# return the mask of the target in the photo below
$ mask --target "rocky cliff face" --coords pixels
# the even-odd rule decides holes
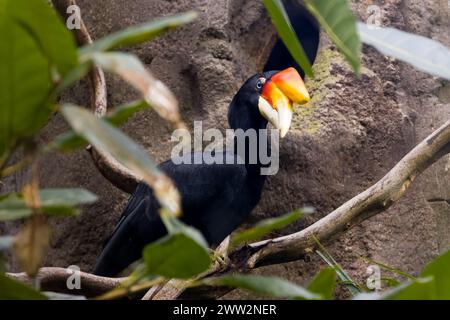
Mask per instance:
[[[279,174],[269,178],[262,199],[249,221],[280,215],[303,205],[311,205],[317,208],[317,213],[286,229],[283,233],[294,232],[320,218],[379,179],[418,142],[450,117],[450,84],[417,71],[405,64],[396,62],[367,47],[363,51],[363,68],[360,76],[356,77],[323,33],[315,67],[316,77],[306,81],[313,98],[307,106],[296,113],[292,132],[282,142],[280,153],[281,168]],[[192,126],[194,120],[203,120],[205,127],[227,128],[227,107],[237,89],[244,80],[262,68],[276,39],[276,34],[259,0],[114,0],[110,1],[78,0],[83,17],[93,37],[98,38],[111,32],[152,18],[196,8],[202,15],[197,22],[172,32],[157,40],[130,50],[141,58],[151,70],[173,90],[180,101],[182,112],[187,123]],[[450,199],[450,174],[445,169],[447,159],[442,159],[419,178],[403,199],[387,211],[342,234],[327,244],[327,248],[351,275],[364,282],[367,264],[362,258],[367,257],[398,267],[407,272],[417,273],[425,263],[450,246],[450,208],[446,199]],[[53,221],[52,248],[45,265],[64,266],[75,264],[89,272],[105,241],[119,217],[128,196],[110,185],[96,170],[86,152],[81,151],[67,156],[52,156],[43,160],[42,182],[46,187],[82,186],[98,194],[100,201],[84,210],[80,217]],[[449,29],[450,11],[447,1],[417,0],[350,1],[355,14],[363,21],[368,17],[368,5],[378,5],[381,10],[383,24],[436,39],[450,47]],[[144,146],[152,157],[159,161],[169,158],[172,145],[170,141],[171,130],[152,110],[139,113],[123,127],[125,131]],[[312,254],[307,260],[258,269],[257,273],[283,276],[303,284],[324,264]],[[108,96],[110,107],[136,97],[135,93],[116,78],[108,76]],[[88,105],[88,88],[82,83],[65,96],[63,100]],[[57,115],[46,128],[41,138],[46,141],[66,129],[64,121]],[[24,178],[19,175],[8,181],[9,185],[20,185]],[[228,298],[245,297],[244,293],[236,291]]]

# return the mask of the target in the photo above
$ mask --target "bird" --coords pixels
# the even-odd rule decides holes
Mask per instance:
[[[239,226],[243,223],[260,200],[266,177],[260,171],[264,166],[258,157],[256,161],[250,161],[249,157],[250,143],[254,142],[246,138],[244,150],[237,148],[223,151],[223,156],[234,158],[233,163],[211,164],[194,161],[189,164],[175,164],[171,159],[159,164],[159,168],[173,181],[181,196],[182,216],[181,221],[199,230],[211,247],[217,246]],[[296,68],[290,67],[280,71],[267,71],[255,74],[243,84],[233,98],[229,106],[228,117],[230,128],[234,130],[265,129],[269,122],[284,137],[289,132],[294,107],[308,102],[310,97],[302,78]],[[167,232],[159,214],[160,206],[151,188],[141,181],[131,196],[118,223],[99,257],[93,273],[100,276],[115,276],[141,257],[143,248],[147,245],[165,236]],[[193,160],[204,155],[200,152],[194,152],[189,155]],[[266,139],[267,137],[257,135],[257,139]],[[270,143],[265,143],[266,147],[270,149]],[[259,140],[256,145],[260,146]]]
[[[282,0],[283,5],[293,29],[302,46],[311,65],[313,64],[316,58],[318,50],[320,37],[320,27],[316,19],[309,12],[299,0]],[[292,56],[282,40],[278,38],[268,58],[263,70],[282,70],[291,67],[295,67],[303,78],[304,72]]]

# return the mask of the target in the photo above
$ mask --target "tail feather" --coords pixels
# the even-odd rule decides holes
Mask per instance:
[[[94,269],[93,273],[100,276],[106,276],[111,277],[117,275],[132,263],[141,258],[143,249],[145,245],[162,237],[167,232],[157,213],[157,209],[149,196],[145,197],[136,205],[131,213],[124,213],[119,223],[112,234],[101,254]]]

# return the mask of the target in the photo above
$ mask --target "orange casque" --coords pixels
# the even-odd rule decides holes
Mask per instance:
[[[304,104],[311,100],[305,85],[300,75],[295,68],[290,67],[272,76],[265,84],[262,91],[261,96],[268,101],[273,108],[276,109],[278,103],[282,102],[287,104],[292,108],[292,103]]]

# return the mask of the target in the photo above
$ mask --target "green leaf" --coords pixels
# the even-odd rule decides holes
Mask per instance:
[[[44,214],[59,216],[68,216],[76,214],[77,210],[73,208],[73,206],[90,204],[96,201],[97,197],[86,189],[42,189],[39,193],[41,209]],[[13,193],[0,198],[0,221],[16,220],[28,217],[32,214],[32,210],[27,207],[26,203],[21,194]]]
[[[430,278],[420,279],[415,280],[410,283],[397,287],[387,292],[382,295],[381,299],[386,300],[432,300],[436,299],[435,291],[436,289],[436,281],[431,276]]]
[[[126,167],[134,172],[139,176],[150,186],[154,189],[156,196],[164,209],[173,215],[177,216],[181,213],[180,198],[178,192],[168,178],[159,170],[154,162],[147,156],[146,152],[127,136],[107,122],[97,117],[89,111],[79,107],[68,105],[62,106],[62,113],[76,134],[80,135],[96,148],[100,152],[108,154],[117,160]]]
[[[318,239],[314,238],[319,248],[316,252],[326,263],[336,271],[337,275],[344,285],[348,290],[352,296],[356,296],[358,294],[362,291],[358,284],[352,279],[342,267],[341,265],[336,262],[336,261],[326,249],[319,241]]]
[[[40,196],[41,205],[45,207],[71,206],[90,204],[97,201],[97,196],[85,189],[77,188],[73,189],[47,189],[41,190],[39,194]]]
[[[96,51],[107,51],[126,46],[130,46],[139,44],[152,39],[164,33],[169,30],[176,28],[184,24],[191,22],[197,18],[198,14],[193,11],[189,11],[189,12],[167,17],[160,18],[153,21],[136,26],[125,29],[125,30],[114,33],[96,41],[92,45],[85,47],[80,50],[80,54],[84,54]]]
[[[437,298],[435,293],[436,287],[436,283],[432,276],[427,278],[420,278],[410,282],[404,284],[389,290],[382,294],[374,293],[365,293],[357,295],[354,299],[357,300],[433,300]]]
[[[33,212],[28,208],[26,206],[24,201],[20,201],[16,199],[10,198],[0,202],[0,221],[10,221],[17,220],[29,217]]]
[[[450,50],[446,47],[438,42],[422,36],[412,34],[392,28],[372,27],[360,22],[358,24],[358,32],[363,42],[374,47],[379,51],[384,54],[405,62],[424,72],[450,80]]]
[[[401,283],[399,280],[398,280],[394,278],[386,277],[382,277],[381,280],[384,283],[389,287],[396,287],[402,284]]]
[[[185,226],[176,230],[172,230],[170,234],[159,240],[146,246],[143,251],[143,256],[146,266],[148,274],[157,275],[167,278],[186,279],[191,278],[207,270],[211,263],[211,259],[209,255],[207,245],[201,234],[193,228]]]
[[[9,278],[4,274],[0,272],[0,300],[47,300],[47,297],[41,293],[21,283]]]
[[[146,109],[150,107],[148,103],[142,100],[138,100],[118,106],[110,111],[105,117],[106,121],[115,126],[118,126],[126,122],[136,113],[142,110]]]
[[[162,215],[161,217],[164,224],[169,234],[186,233],[190,237],[203,246],[203,247],[208,248],[208,245],[202,234],[198,230],[183,223],[182,221],[175,217],[167,215]]]
[[[72,131],[68,131],[68,132],[62,134],[56,137],[55,140],[50,143],[49,147],[52,149],[57,149],[62,152],[67,152],[87,147],[88,143],[86,140]]]
[[[265,6],[279,35],[286,47],[289,51],[291,55],[301,67],[306,75],[313,77],[313,71],[309,60],[291,24],[282,2],[279,0],[262,0]]]
[[[356,21],[348,5],[347,0],[305,0],[304,2],[307,8],[315,17],[342,53],[353,68],[356,73],[359,73],[360,65],[360,59],[361,45],[356,26]]]
[[[212,286],[224,286],[243,289],[266,296],[304,300],[320,299],[321,296],[291,282],[275,277],[268,277],[253,275],[228,275],[214,278],[208,278],[201,281],[201,284]]]
[[[281,229],[287,226],[297,220],[305,214],[309,214],[314,212],[314,210],[310,208],[304,208],[276,218],[272,218],[264,220],[260,222],[253,227],[249,229],[236,234],[231,241],[231,247],[234,247],[243,243],[247,243],[251,241],[259,240],[266,235],[275,230]]]
[[[101,68],[109,72],[114,73],[120,76],[137,90],[141,93],[143,99],[163,118],[171,122],[176,123],[181,122],[178,107],[178,102],[173,94],[162,82],[157,79],[148,71],[140,60],[136,56],[125,53],[102,53],[99,52],[88,55],[86,58],[91,60]]]
[[[77,65],[77,54],[75,42],[72,34],[65,26],[56,12],[51,7],[46,0],[1,0],[0,5],[6,3],[6,13],[31,36],[37,41],[39,49],[45,56],[52,66],[55,66],[60,75],[64,75]],[[30,69],[29,74],[36,72]]]
[[[336,271],[331,266],[320,271],[309,284],[307,288],[310,291],[321,295],[323,299],[332,300],[334,295],[336,284]]]
[[[0,155],[11,153],[12,148],[25,139],[29,138],[45,124],[52,112],[52,108],[49,102],[49,92],[52,86],[52,75],[63,75],[77,65],[77,57],[75,43],[71,34],[60,20],[55,11],[49,6],[48,1],[40,0],[0,0],[0,32],[2,45],[0,49],[0,95],[2,99],[0,111]]]
[[[111,110],[103,119],[114,126],[118,126],[124,123],[136,113],[142,110],[150,107],[144,100],[139,100],[121,105]],[[55,148],[62,152],[66,152],[71,151],[85,147],[88,145],[87,141],[72,131],[69,131],[59,136],[51,143],[50,147]]]
[[[2,45],[0,47],[0,95],[1,99],[0,106],[0,155],[7,154],[22,140],[30,137],[45,124],[52,112],[46,101],[51,83],[50,68],[48,62],[41,52],[39,46],[25,28],[12,20],[0,13],[0,37]]]
[[[428,264],[423,270],[421,274],[422,277],[428,277],[432,276],[435,280],[437,299],[450,300],[450,251],[448,251],[438,257]]]

